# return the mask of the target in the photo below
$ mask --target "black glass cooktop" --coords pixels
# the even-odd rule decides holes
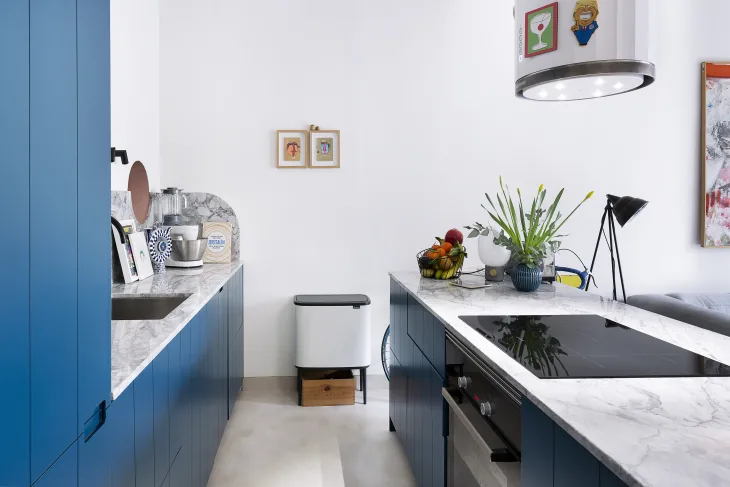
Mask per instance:
[[[730,376],[730,367],[596,315],[525,316],[461,316],[462,320],[539,378],[627,378],[660,377]]]

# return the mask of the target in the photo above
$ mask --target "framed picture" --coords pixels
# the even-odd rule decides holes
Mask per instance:
[[[730,247],[730,63],[702,63],[702,113],[701,117],[702,129],[701,133],[702,141],[702,217],[701,240],[703,247],[712,248]]]
[[[526,34],[525,51],[525,57],[528,58],[552,52],[558,49],[558,3],[556,2],[525,13],[525,30]]]
[[[339,130],[319,130],[310,132],[310,167],[315,168],[340,168],[341,143]]]
[[[300,130],[277,130],[277,168],[307,168],[307,138],[308,132]]]

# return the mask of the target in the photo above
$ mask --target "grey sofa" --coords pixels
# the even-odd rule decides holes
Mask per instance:
[[[627,299],[627,304],[640,308],[712,331],[723,335],[730,336],[730,294],[700,294],[677,293],[666,295],[636,295]]]

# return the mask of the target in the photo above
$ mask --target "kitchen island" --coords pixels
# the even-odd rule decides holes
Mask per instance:
[[[468,315],[534,315],[595,314],[722,363],[730,364],[730,338],[562,285],[544,286],[535,294],[520,294],[507,282],[486,289],[470,290],[454,287],[445,282],[424,279],[416,272],[391,272],[391,327],[396,323],[396,331],[391,330],[391,346],[422,334],[423,327],[413,335],[412,310],[430,316],[521,393],[524,398],[596,459],[621,484],[652,487],[729,485],[730,474],[730,377],[653,378],[645,379],[539,379],[458,317]],[[435,333],[433,338],[412,340],[436,371],[443,370],[438,357],[444,355]],[[525,478],[525,467],[532,464],[527,445],[523,451],[523,485],[533,485]],[[391,404],[391,424],[398,413],[398,404],[410,400],[395,392],[395,409]],[[397,330],[405,312],[408,338]],[[404,380],[396,374],[395,382],[391,377],[391,390]],[[480,282],[479,278],[465,277],[465,281]],[[435,448],[430,458],[437,459]],[[409,422],[398,418],[403,426]]]

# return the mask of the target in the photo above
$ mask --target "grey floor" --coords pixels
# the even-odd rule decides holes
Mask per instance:
[[[387,382],[374,377],[368,386],[368,405],[361,404],[361,393],[357,393],[356,405],[350,406],[301,408],[297,406],[294,382],[290,380],[246,379],[246,390],[240,394],[220,446],[208,487],[341,487],[379,486],[390,487],[411,487],[416,485],[403,452],[394,435],[388,431],[388,395]]]

